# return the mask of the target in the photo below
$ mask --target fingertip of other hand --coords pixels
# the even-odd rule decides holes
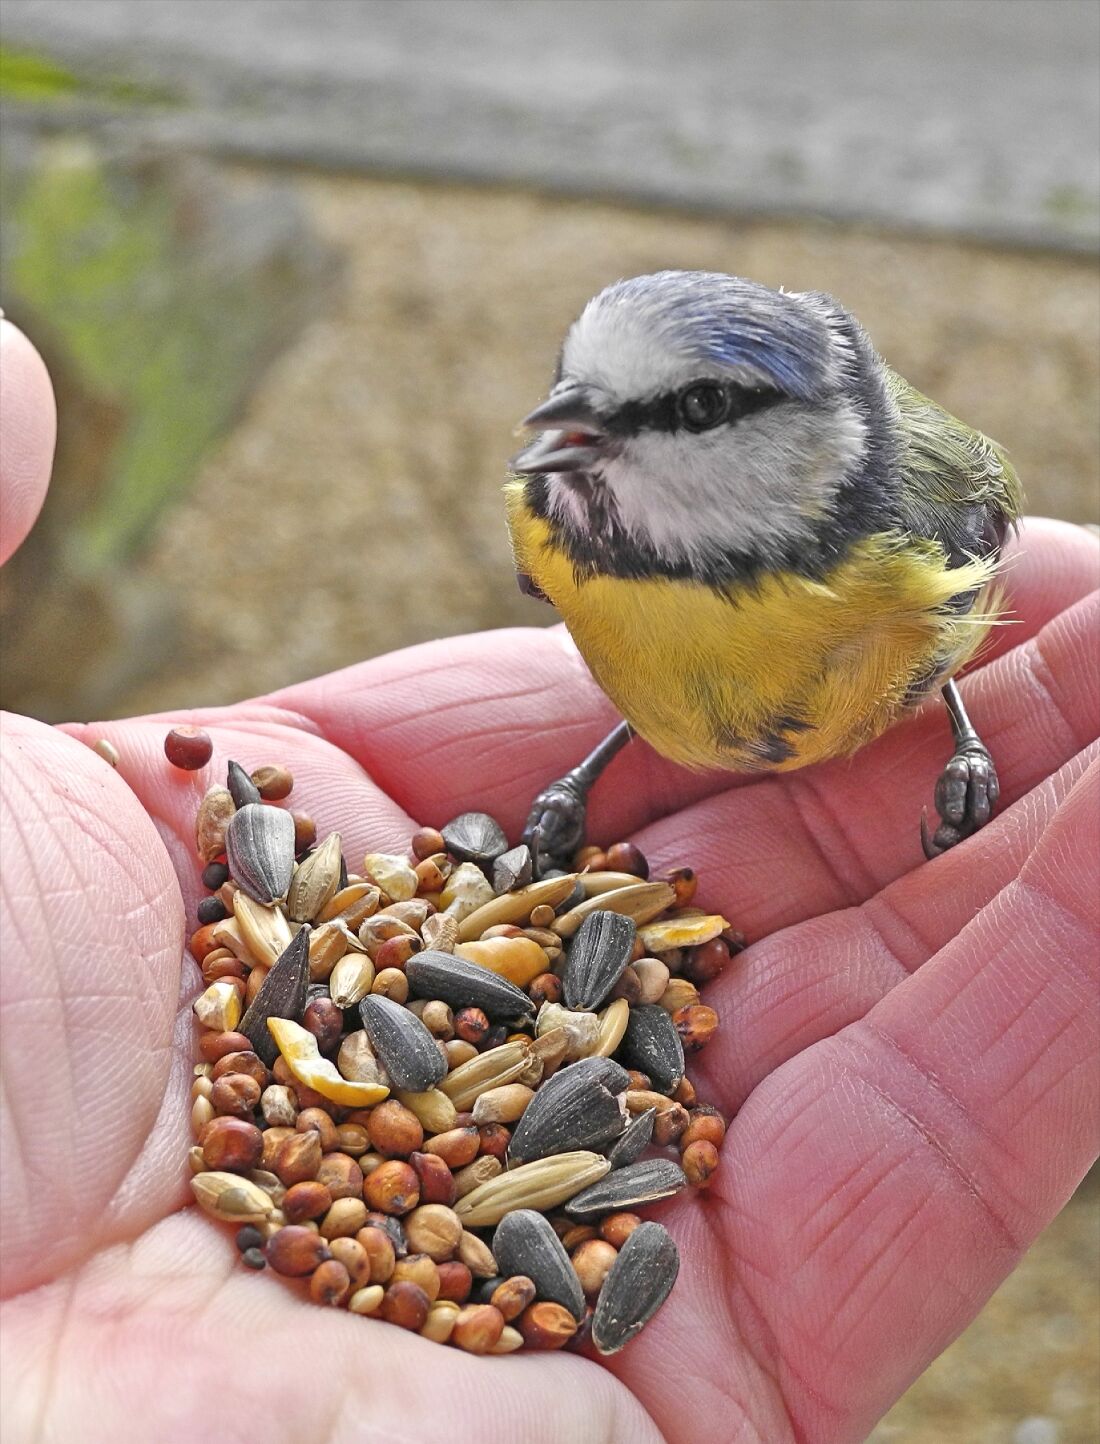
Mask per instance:
[[[6,561],[30,531],[45,499],[56,441],[56,408],[51,382],[42,358],[27,337],[7,319],[0,319],[0,563]]]

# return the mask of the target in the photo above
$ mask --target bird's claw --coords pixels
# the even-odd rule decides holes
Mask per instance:
[[[999,783],[995,767],[990,754],[983,744],[975,741],[964,744],[947,763],[936,785],[934,800],[940,822],[934,833],[930,832],[925,814],[921,819],[921,839],[926,858],[932,859],[970,836],[989,821],[999,796]]]
[[[552,783],[536,796],[532,804],[522,838],[531,850],[535,876],[540,877],[549,869],[567,869],[571,858],[585,840],[586,802],[582,793],[565,778]]]

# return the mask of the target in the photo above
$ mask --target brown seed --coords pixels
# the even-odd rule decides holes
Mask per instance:
[[[622,999],[631,1004],[641,1002],[641,981],[633,966],[629,963],[624,969],[618,980],[607,997],[612,1001]]]
[[[353,1290],[370,1285],[371,1261],[366,1251],[357,1238],[342,1236],[329,1239],[329,1250],[333,1258],[338,1260],[347,1269]]]
[[[214,1171],[245,1172],[259,1165],[263,1150],[262,1131],[254,1124],[235,1117],[213,1117],[205,1127],[201,1141],[206,1167]]]
[[[715,1010],[706,1005],[698,1004],[680,1008],[672,1014],[672,1019],[680,1036],[684,1049],[693,1052],[701,1050],[709,1041],[718,1026],[718,1015]]]
[[[688,1126],[689,1116],[686,1109],[680,1104],[673,1103],[657,1112],[654,1122],[652,1137],[653,1143],[660,1147],[666,1147],[676,1143]]]
[[[451,1342],[468,1352],[479,1355],[488,1353],[500,1338],[505,1322],[500,1312],[491,1305],[467,1305],[459,1311],[451,1335]]]
[[[541,1007],[543,1003],[560,1004],[563,994],[563,987],[562,980],[553,973],[548,972],[537,975],[528,986],[527,991],[529,996],[537,1007]]]
[[[212,739],[204,729],[190,725],[180,725],[170,730],[165,737],[164,752],[171,765],[184,771],[193,771],[203,768],[210,760],[213,753]]]
[[[717,1150],[723,1142],[726,1130],[726,1125],[721,1113],[710,1105],[704,1105],[691,1110],[689,1123],[680,1140],[681,1150],[685,1149],[696,1141],[709,1141]]]
[[[421,1288],[432,1303],[438,1298],[440,1284],[437,1264],[425,1254],[414,1253],[397,1260],[390,1283],[411,1282]]]
[[[227,1074],[210,1084],[210,1101],[217,1114],[237,1117],[248,1121],[252,1120],[254,1110],[259,1103],[261,1094],[260,1086],[253,1077],[243,1074]]]
[[[326,1241],[315,1231],[304,1226],[288,1225],[279,1229],[267,1241],[263,1250],[268,1263],[276,1272],[289,1277],[301,1277],[310,1274],[330,1257]]]
[[[403,972],[393,966],[381,966],[375,977],[371,990],[372,994],[388,998],[399,1004],[407,1003],[409,992],[408,980]]]
[[[302,1025],[317,1038],[319,1051],[323,1054],[328,1055],[335,1053],[340,1044],[343,1027],[343,1015],[340,1008],[329,999],[315,998],[307,1005],[302,1016]]]
[[[218,948],[206,956],[201,965],[201,972],[204,983],[208,984],[224,979],[246,979],[247,971],[244,964],[230,954],[227,949]]]
[[[406,1158],[415,1151],[421,1150],[424,1140],[424,1130],[416,1115],[401,1103],[394,1100],[386,1100],[373,1109],[368,1127],[370,1139],[373,1149],[389,1158]]]
[[[519,1317],[517,1326],[528,1348],[544,1351],[559,1349],[571,1339],[577,1328],[577,1322],[566,1308],[556,1303],[542,1301],[530,1305]]]
[[[544,904],[538,904],[531,911],[529,919],[530,925],[536,928],[549,928],[554,920],[555,914],[554,908]]]
[[[421,860],[430,856],[446,851],[446,845],[441,833],[435,829],[427,827],[422,827],[415,832],[410,841],[410,847],[414,856]]]
[[[454,1016],[451,1009],[447,1004],[437,1000],[431,1000],[426,1003],[421,1015],[421,1020],[435,1038],[446,1041],[455,1035]]]
[[[415,1171],[408,1163],[390,1159],[366,1177],[363,1187],[364,1196],[370,1207],[388,1215],[399,1216],[410,1212],[419,1203],[419,1182]]]
[[[203,1033],[199,1039],[199,1051],[202,1058],[208,1062],[215,1063],[227,1054],[242,1051],[252,1051],[252,1045],[244,1035],[237,1031],[226,1031],[215,1033]]]
[[[451,1259],[436,1264],[439,1277],[439,1299],[451,1301],[461,1305],[468,1299],[472,1286],[472,1275],[470,1269],[461,1261]]]
[[[639,1216],[629,1212],[616,1212],[606,1216],[599,1225],[600,1236],[615,1248],[621,1248],[629,1236],[642,1223]]]
[[[409,1160],[418,1177],[420,1197],[424,1204],[452,1205],[457,1200],[457,1189],[451,1170],[441,1157],[425,1152],[413,1152]]]
[[[336,1150],[337,1142],[336,1126],[330,1114],[321,1108],[310,1107],[302,1110],[298,1115],[295,1126],[297,1132],[315,1131],[319,1136],[323,1154]]]
[[[357,1161],[365,1178],[386,1161],[380,1154],[373,1152],[369,1152],[359,1156]]]
[[[481,1141],[481,1133],[476,1126],[453,1128],[427,1140],[423,1146],[423,1152],[437,1156],[451,1169],[460,1168],[471,1162],[478,1154]]]
[[[710,982],[720,974],[729,963],[731,955],[728,943],[720,936],[703,944],[685,951],[682,969],[683,976],[698,986],[702,986]]]
[[[386,1284],[392,1276],[396,1261],[395,1249],[392,1241],[384,1229],[367,1224],[357,1232],[356,1239],[367,1255],[370,1270],[369,1278],[370,1284]]]
[[[263,1143],[263,1155],[260,1163],[264,1169],[270,1170],[273,1159],[279,1146],[285,1138],[295,1136],[294,1130],[288,1127],[276,1126],[271,1126],[262,1131]]]
[[[438,894],[446,883],[447,875],[434,856],[418,862],[414,867],[414,871],[418,880],[418,894]],[[457,924],[454,932],[457,939]]]
[[[334,1258],[330,1258],[319,1265],[312,1275],[309,1287],[310,1296],[314,1303],[331,1306],[339,1306],[346,1301],[351,1291],[351,1281],[349,1273],[345,1266]]]
[[[454,1255],[463,1234],[462,1224],[452,1209],[446,1206],[437,1204],[424,1204],[413,1210],[405,1220],[404,1226],[409,1247],[416,1252],[425,1254],[436,1262],[446,1261]]]
[[[670,978],[664,993],[659,1001],[659,1005],[669,1013],[674,1013],[682,1007],[697,1004],[699,1000],[698,988],[689,979],[674,976]],[[664,961],[668,964],[668,955],[665,955]]]
[[[503,1161],[507,1153],[511,1140],[511,1132],[500,1122],[490,1122],[478,1125],[479,1141],[479,1151],[482,1156],[492,1156]]]
[[[572,1262],[587,1297],[593,1300],[598,1293],[617,1256],[617,1251],[610,1243],[598,1238],[594,1238],[582,1244],[572,1255]]]
[[[248,975],[245,997],[246,1006],[251,1006],[255,1001],[271,969],[257,964]]]
[[[408,1281],[397,1281],[387,1288],[383,1297],[380,1313],[387,1322],[416,1332],[422,1328],[427,1318],[430,1306],[429,1297],[421,1287]]]
[[[498,1285],[491,1295],[490,1302],[501,1314],[505,1322],[511,1323],[535,1300],[536,1286],[531,1279],[523,1275],[514,1275]]]
[[[473,1045],[477,1045],[483,1042],[490,1029],[490,1022],[486,1014],[479,1008],[468,1007],[458,1010],[453,1016],[454,1031],[457,1038]]]
[[[293,776],[286,767],[274,765],[264,765],[251,772],[251,780],[265,801],[279,801],[285,799],[293,789]]]
[[[315,822],[309,815],[301,812],[292,812],[291,816],[294,824],[294,843],[295,853],[300,853],[313,846],[317,839],[317,831]]]
[[[455,1171],[456,1198],[461,1199],[480,1185],[500,1175],[503,1171],[503,1165],[500,1158],[494,1155],[484,1155],[478,1157],[470,1164]]]
[[[208,789],[201,802],[196,817],[196,845],[199,855],[205,863],[210,863],[224,853],[226,828],[236,809],[231,795],[226,788],[214,784]]]
[[[583,1244],[597,1237],[597,1231],[593,1225],[579,1225],[575,1224],[561,1234],[561,1241],[564,1248],[571,1254]]]
[[[357,1199],[361,1200],[364,1180],[363,1172],[356,1161],[343,1152],[335,1151],[324,1155],[316,1176],[318,1181],[327,1186],[334,1199]]]
[[[394,971],[404,974],[405,966],[417,950],[415,939],[407,935],[402,935],[388,938],[372,950],[368,949],[374,964],[379,974]]]
[[[672,1095],[673,1101],[677,1102],[690,1109],[694,1107],[697,1101],[696,1091],[693,1083],[685,1076]]]
[[[336,1199],[321,1221],[320,1232],[323,1238],[353,1237],[365,1225],[367,1210],[362,1198],[342,1197]]]
[[[264,1162],[288,1189],[296,1183],[315,1179],[322,1160],[323,1152],[319,1134],[313,1130],[296,1132],[281,1140],[276,1146],[269,1161]]]
[[[681,1159],[681,1165],[688,1182],[692,1187],[701,1189],[708,1187],[719,1161],[718,1152],[714,1144],[705,1139],[698,1139],[690,1144],[684,1149]]]
[[[535,1095],[533,1089],[517,1082],[490,1089],[480,1095],[475,1101],[472,1109],[475,1122],[479,1126],[515,1122],[521,1117]]]
[[[606,850],[606,870],[627,873],[646,881],[649,875],[648,863],[641,851],[631,842],[618,842]]]
[[[353,1157],[357,1157],[369,1150],[370,1144],[368,1128],[364,1125],[352,1123],[347,1123],[337,1126],[337,1146],[339,1150]]]
[[[290,1224],[297,1224],[312,1219],[318,1219],[324,1216],[332,1205],[333,1199],[327,1187],[318,1181],[308,1180],[293,1185],[287,1189],[280,1206]]]
[[[694,871],[687,867],[682,867],[665,874],[663,880],[667,882],[675,889],[675,901],[674,906],[679,907],[690,905],[694,898],[696,892],[698,879]]]

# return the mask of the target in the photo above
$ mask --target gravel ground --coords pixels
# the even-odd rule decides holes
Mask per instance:
[[[733,269],[774,284],[830,290],[853,308],[892,363],[918,385],[1010,447],[1036,509],[1085,521],[1097,514],[1098,306],[1092,262],[893,237],[845,227],[691,219],[524,194],[300,175],[295,182],[319,229],[343,254],[347,273],[339,295],[265,377],[242,422],[209,459],[187,500],[167,515],[143,568],[149,582],[176,598],[181,636],[168,668],[118,698],[117,712],[230,700],[425,638],[514,623],[544,624],[546,610],[516,594],[498,496],[514,423],[544,392],[563,329],[588,296],[613,278],[670,265]],[[874,1433],[874,1444],[1092,1444],[1100,1432],[1097,1305],[1100,1247],[1099,1190],[1086,1184],[962,1338],[929,1369]]]

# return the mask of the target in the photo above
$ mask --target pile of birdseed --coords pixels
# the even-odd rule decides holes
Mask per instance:
[[[199,1028],[192,1109],[191,1187],[202,1210],[234,1227],[243,1264],[307,1282],[312,1301],[380,1319],[477,1354],[590,1346],[614,1354],[638,1333],[668,1297],[679,1269],[677,1246],[660,1222],[643,1222],[636,1211],[711,1180],[726,1126],[718,1109],[698,1102],[683,1057],[706,1044],[719,1021],[697,989],[720,972],[741,943],[724,918],[694,908],[695,876],[688,867],[651,879],[644,856],[630,843],[579,851],[572,871],[532,880],[532,859],[486,814],[470,813],[412,836],[409,857],[371,852],[349,872],[338,833],[318,841],[313,820],[283,807],[294,780],[280,765],[247,771],[230,761],[226,786],[207,789],[195,823],[206,889],[190,945],[207,985],[193,1005]],[[207,765],[213,746],[201,729],[176,728],[165,741],[169,761],[190,771]]]

